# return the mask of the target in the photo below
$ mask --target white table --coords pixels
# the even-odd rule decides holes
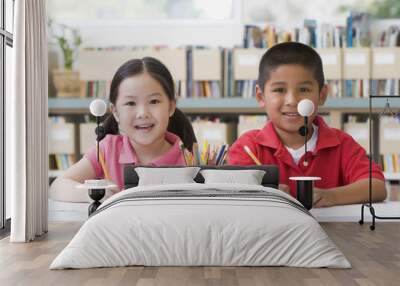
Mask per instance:
[[[85,221],[88,216],[88,209],[89,203],[72,203],[56,201],[49,199],[49,221]],[[357,222],[360,220],[361,208],[361,204],[355,204],[353,205],[336,206],[325,208],[311,209],[311,212],[318,221],[323,222]],[[400,216],[400,202],[395,202],[391,201],[389,202],[377,203],[373,205],[378,216]],[[364,208],[364,221],[371,221],[371,217],[369,208]],[[384,220],[377,220],[378,223]],[[395,220],[387,220],[391,222]]]

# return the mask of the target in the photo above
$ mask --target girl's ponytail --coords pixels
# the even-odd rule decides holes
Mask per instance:
[[[174,114],[170,117],[169,122],[169,124],[167,130],[172,133],[173,133],[179,137],[183,143],[186,149],[187,149],[192,152],[192,149],[193,143],[197,142],[194,131],[192,125],[190,121],[182,111],[177,108],[176,107]]]
[[[111,112],[104,121],[102,125],[100,137],[99,137],[101,141],[107,134],[112,134],[114,135],[119,134],[119,127],[117,122],[115,119],[113,114]]]

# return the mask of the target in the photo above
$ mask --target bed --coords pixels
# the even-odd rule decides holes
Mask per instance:
[[[130,166],[125,169],[125,182],[127,189],[106,200],[92,216],[86,221],[72,240],[50,265],[50,269],[109,267],[136,265],[153,266],[277,266],[350,268],[350,264],[341,252],[326,234],[312,215],[295,199],[277,189],[279,175],[276,166],[258,166],[242,167],[234,166],[212,167],[206,166],[191,171],[187,168],[147,168]],[[175,173],[167,174],[171,170],[179,170]],[[254,176],[248,180],[252,171]]]

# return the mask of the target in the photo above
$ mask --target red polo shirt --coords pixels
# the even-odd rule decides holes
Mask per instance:
[[[259,130],[251,130],[242,135],[233,145],[230,149],[228,155],[228,160],[229,164],[238,165],[255,165],[252,160],[243,149],[246,144],[263,164],[273,164],[279,166],[280,178],[280,183],[288,185],[293,196],[296,197],[296,182],[289,180],[290,176],[317,176],[323,179],[315,182],[315,186],[319,188],[332,188],[347,185],[361,179],[369,177],[369,160],[364,149],[349,135],[340,130],[328,126],[321,117],[316,116],[314,123],[319,127],[317,143],[314,152],[307,152],[308,167],[303,166],[304,154],[297,165],[296,165],[291,155],[280,140],[271,121],[267,122],[263,129]],[[383,174],[380,168],[377,164],[373,163],[372,170],[372,177],[379,179],[384,180]]]

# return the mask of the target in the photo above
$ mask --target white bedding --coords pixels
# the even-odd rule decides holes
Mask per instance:
[[[275,189],[252,185],[226,184],[194,184],[187,184],[137,187],[121,192],[105,201],[100,207],[97,213],[87,220],[72,240],[51,264],[50,269],[104,267],[135,265],[158,266],[216,265],[221,266],[283,266],[349,268],[350,264],[341,252],[329,238],[314,218],[305,210],[296,205],[297,201],[291,197]],[[179,190],[172,196],[153,198],[154,194],[164,194],[175,190]],[[203,196],[191,196],[190,193],[203,194]],[[263,191],[253,195],[252,191]],[[218,195],[227,193],[226,197]]]

